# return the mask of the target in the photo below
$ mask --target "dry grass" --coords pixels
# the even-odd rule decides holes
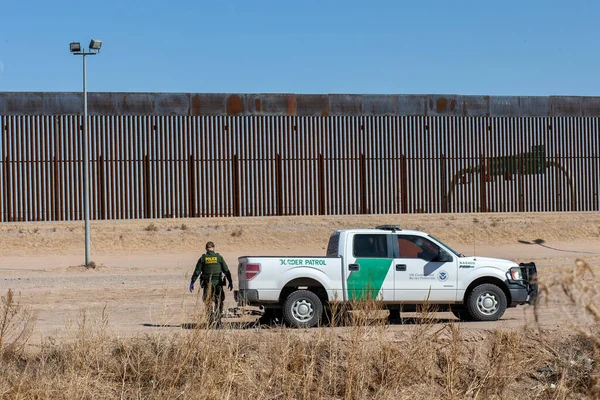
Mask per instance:
[[[543,332],[532,328],[518,331],[496,330],[477,338],[470,337],[455,323],[436,323],[431,306],[424,306],[406,334],[399,337],[389,326],[379,301],[368,301],[352,304],[352,312],[346,314],[339,304],[332,307],[331,318],[334,323],[316,329],[298,330],[276,327],[269,329],[181,329],[177,335],[149,335],[132,338],[122,338],[107,334],[108,317],[104,311],[94,317],[83,311],[69,339],[58,341],[48,338],[38,347],[22,351],[31,318],[19,304],[10,290],[2,300],[0,333],[0,398],[70,399],[75,398],[181,398],[204,399],[224,398],[247,399],[267,398],[290,399],[385,399],[396,398],[429,399],[441,398],[454,399],[576,399],[596,397],[598,386],[598,314],[593,281],[584,279],[590,270],[584,262],[578,261],[575,269],[558,282],[549,282],[541,299],[563,292],[594,323],[589,330],[574,330],[573,334],[548,341]],[[192,325],[204,326],[205,315],[198,313]]]
[[[153,223],[151,223],[145,227],[144,230],[144,231],[149,232],[156,232],[160,229]]]
[[[9,289],[6,295],[0,298],[0,366],[4,358],[9,358],[20,355],[24,349],[26,344],[32,333],[33,325],[33,317],[28,308],[21,305],[20,298],[16,297],[13,291]]]

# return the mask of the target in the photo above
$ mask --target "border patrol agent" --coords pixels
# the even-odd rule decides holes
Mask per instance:
[[[206,253],[201,256],[196,265],[189,288],[190,292],[194,292],[194,283],[199,276],[200,278],[200,283],[203,290],[203,299],[207,308],[210,306],[210,296],[214,303],[212,310],[209,314],[209,323],[218,325],[220,322],[225,294],[223,290],[226,281],[222,277],[222,273],[228,281],[228,288],[231,292],[233,288],[232,277],[227,265],[222,256],[214,251],[215,244],[210,240],[206,245]]]

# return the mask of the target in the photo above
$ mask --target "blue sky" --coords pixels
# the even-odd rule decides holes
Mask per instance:
[[[86,46],[91,38],[103,39],[101,55],[88,58],[88,91],[158,92],[445,94],[516,95],[600,95],[600,27],[600,2],[591,0],[553,1],[487,1],[326,1],[205,1],[107,0],[95,2],[70,1],[6,0],[0,5],[0,91],[81,91],[82,59],[69,54],[68,42],[79,41]]]

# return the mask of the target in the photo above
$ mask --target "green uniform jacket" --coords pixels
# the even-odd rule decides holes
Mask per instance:
[[[200,283],[203,285],[207,282],[211,282],[212,286],[217,286],[221,285],[221,273],[225,274],[228,281],[232,282],[231,274],[226,263],[221,255],[212,251],[207,251],[207,253],[203,254],[197,263],[191,280],[192,285],[200,275]]]

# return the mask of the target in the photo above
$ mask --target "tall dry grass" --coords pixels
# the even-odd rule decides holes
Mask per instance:
[[[16,296],[10,288],[5,296],[0,297],[0,360],[6,357],[13,356],[22,352],[32,333],[33,327],[33,316],[27,307],[22,306],[20,302],[20,296]]]
[[[123,338],[108,333],[109,319],[105,312],[95,316],[83,312],[65,340],[46,339],[38,346],[23,351],[23,339],[27,337],[26,310],[20,307],[12,294],[3,297],[0,313],[9,329],[2,330],[0,366],[0,398],[71,399],[112,399],[116,398],[197,399],[233,398],[238,399],[403,399],[510,399],[526,397],[532,399],[570,399],[595,398],[598,394],[598,327],[600,323],[593,281],[583,279],[590,272],[586,263],[578,262],[575,269],[558,282],[548,282],[542,295],[542,301],[561,293],[594,323],[587,329],[575,329],[570,336],[547,338],[542,329],[500,330],[476,334],[453,323],[440,323],[434,316],[435,309],[426,305],[400,331],[389,326],[380,302],[370,301],[353,304],[350,314],[335,304],[331,311],[331,323],[315,329],[299,330],[280,327],[240,329],[181,329],[175,334],[160,334]],[[200,311],[189,326],[205,327],[206,316]]]

